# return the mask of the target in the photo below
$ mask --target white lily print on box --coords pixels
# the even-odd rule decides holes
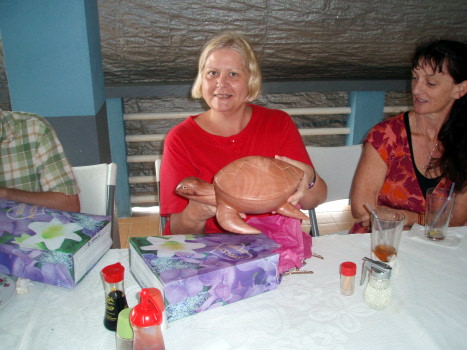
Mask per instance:
[[[36,233],[34,236],[23,235],[18,243],[22,246],[32,248],[38,248],[38,243],[43,242],[48,250],[55,250],[60,248],[66,238],[72,240],[80,242],[82,238],[74,232],[84,229],[81,226],[75,223],[63,223],[55,218],[48,222],[33,222],[27,227]],[[30,236],[26,238],[25,236]]]
[[[184,235],[174,235],[167,239],[166,238],[154,237],[147,237],[147,239],[152,245],[141,247],[142,250],[153,251],[157,251],[157,257],[169,258],[180,252],[185,253],[196,253],[194,249],[204,248],[206,245],[202,243],[194,243],[186,242]]]

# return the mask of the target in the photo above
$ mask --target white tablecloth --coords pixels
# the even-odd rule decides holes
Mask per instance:
[[[313,238],[313,251],[325,259],[311,258],[304,269],[313,270],[314,274],[285,276],[278,289],[225,306],[176,321],[170,324],[164,335],[167,350],[188,349],[216,350],[231,349],[288,349],[459,349],[467,347],[467,227],[450,229],[449,236],[459,238],[454,246],[437,244],[404,234],[400,246],[399,256],[391,278],[394,300],[388,309],[380,311],[373,310],[363,303],[362,294],[365,286],[359,286],[362,258],[369,255],[370,235],[333,235]],[[115,334],[103,327],[104,299],[100,271],[104,266],[119,261],[126,267],[125,288],[130,306],[134,306],[139,288],[129,271],[127,250],[110,250],[75,289],[70,290],[34,282],[28,294],[15,296],[13,300],[0,310],[0,348],[27,350],[115,349]],[[344,261],[354,261],[358,265],[355,294],[347,298],[339,293],[339,264]]]

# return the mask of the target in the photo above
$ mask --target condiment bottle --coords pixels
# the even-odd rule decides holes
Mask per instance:
[[[116,332],[118,315],[124,308],[128,308],[128,306],[124,290],[124,267],[119,263],[114,263],[116,264],[106,266],[102,270],[105,298],[105,307],[104,326],[109,330]]]
[[[133,346],[133,331],[129,320],[129,316],[132,309],[126,308],[119,313],[118,317],[116,333],[116,350],[132,350]]]
[[[352,295],[354,292],[355,281],[356,269],[356,264],[352,262],[343,262],[340,266],[340,290],[343,295],[348,296]]]
[[[369,280],[364,292],[363,295],[364,302],[372,308],[379,310],[385,309],[392,301],[392,292],[390,284],[391,268],[388,264],[370,259],[365,257],[362,270],[360,285],[364,284],[367,272],[369,275]]]
[[[140,291],[140,302],[132,310],[130,314],[130,322],[132,326],[134,334],[133,343],[133,350],[165,350],[161,326],[163,319],[163,315],[161,310],[158,305],[158,301],[153,296],[148,289],[144,288]]]
[[[157,304],[157,306],[162,313],[162,325],[161,323],[162,334],[168,328],[167,324],[167,320],[165,312],[165,307],[164,300],[162,294],[160,290],[156,288],[146,288],[148,291],[153,300],[155,300]]]

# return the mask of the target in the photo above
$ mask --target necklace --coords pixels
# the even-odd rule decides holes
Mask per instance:
[[[422,130],[420,121],[418,118],[416,121],[418,129],[419,129],[420,133],[424,139],[425,143],[427,149],[430,149],[430,144],[434,145],[433,146],[430,151],[426,162],[424,166],[424,173],[426,177],[432,171],[436,168],[436,162],[433,161],[433,156],[435,152],[438,148],[439,143],[438,139],[435,143],[429,141],[428,134],[425,129],[425,132]]]
[[[438,146],[439,141],[437,141],[434,145],[431,151],[428,156],[427,161],[424,167],[424,171],[425,175],[426,175],[435,168],[434,164],[433,163],[433,155],[436,150]]]

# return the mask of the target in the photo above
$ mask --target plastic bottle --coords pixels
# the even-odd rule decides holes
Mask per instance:
[[[114,263],[116,264],[106,266],[102,269],[105,297],[105,307],[104,326],[109,330],[116,332],[118,316],[123,309],[128,308],[128,306],[124,290],[124,267],[119,263]]]
[[[165,350],[165,347],[161,327],[163,319],[163,313],[158,305],[158,301],[150,291],[149,289],[143,288],[140,292],[140,303],[134,307],[130,314],[130,323],[132,326],[134,334],[133,343],[133,350]]]
[[[118,316],[117,328],[116,333],[116,350],[132,350],[133,346],[133,331],[129,320],[129,316],[132,309],[126,308],[121,311]]]
[[[352,295],[354,292],[355,281],[356,269],[356,264],[352,262],[343,262],[340,266],[340,290],[343,295],[348,296]]]
[[[165,312],[165,307],[164,300],[162,294],[160,290],[156,288],[147,288],[148,291],[153,300],[155,300],[157,304],[157,306],[162,313],[163,317],[161,326],[162,332],[163,333],[168,328],[167,324],[167,320]]]

